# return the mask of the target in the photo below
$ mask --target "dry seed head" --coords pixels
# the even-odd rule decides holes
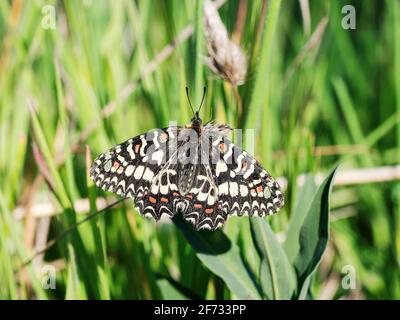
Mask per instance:
[[[246,57],[241,48],[236,43],[229,39],[228,33],[224,24],[223,23],[213,2],[209,0],[205,0],[204,5],[204,26],[207,43],[208,55],[206,59],[206,63],[212,71],[231,83],[236,86],[244,83],[247,70],[247,64]]]

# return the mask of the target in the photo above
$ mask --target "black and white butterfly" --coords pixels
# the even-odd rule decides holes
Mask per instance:
[[[167,128],[154,130],[130,139],[99,155],[91,166],[90,175],[97,186],[106,191],[113,192],[121,196],[133,198],[136,206],[141,214],[159,220],[164,213],[171,217],[180,212],[186,220],[194,224],[197,230],[205,228],[213,230],[223,225],[229,216],[257,215],[261,216],[270,215],[277,212],[284,204],[283,195],[278,184],[264,168],[250,155],[231,142],[227,137],[232,129],[226,125],[220,125],[210,122],[203,125],[197,110],[189,125],[184,127],[172,126]]]

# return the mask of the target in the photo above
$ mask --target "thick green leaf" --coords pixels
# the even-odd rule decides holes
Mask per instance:
[[[309,290],[311,285],[311,281],[312,279],[310,275],[309,277],[307,277],[303,283],[299,293],[298,295],[298,299],[301,300],[310,300],[311,294],[310,290]]]
[[[287,233],[287,237],[284,244],[284,248],[288,256],[290,262],[292,263],[296,257],[300,248],[299,239],[300,230],[308,211],[310,203],[315,192],[317,188],[314,179],[313,175],[307,175],[303,186],[298,196],[296,206],[290,218],[288,231]]]
[[[296,288],[296,280],[294,271],[283,248],[277,240],[272,230],[269,225],[264,219],[257,217],[253,217],[251,220],[251,228],[254,244],[258,251],[262,260],[260,268],[262,289],[265,295],[270,299],[291,299]]]
[[[156,281],[162,293],[162,297],[167,300],[187,300],[190,299],[186,296],[172,284],[166,279],[160,279]]]
[[[197,256],[209,270],[221,278],[226,284],[235,296],[240,299],[261,299],[260,294],[255,284],[255,276],[250,273],[246,268],[241,257],[238,246],[230,241],[222,231],[216,231],[212,232],[206,231],[195,231],[192,226],[185,222],[180,215],[175,215],[173,220],[178,227],[182,232],[187,240],[197,253]]]
[[[307,291],[310,283],[309,279],[319,264],[328,242],[329,234],[329,197],[331,190],[333,179],[336,171],[336,167],[324,181],[318,189],[314,196],[310,205],[299,234],[299,241],[300,249],[294,262],[294,265],[298,276],[298,280],[301,296],[298,298],[305,297]]]

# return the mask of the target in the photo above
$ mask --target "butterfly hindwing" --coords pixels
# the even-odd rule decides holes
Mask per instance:
[[[164,213],[171,217],[181,208],[182,204],[181,196],[178,189],[177,175],[178,170],[177,165],[174,160],[175,154],[166,165],[162,167],[152,181],[151,185],[144,192],[143,196],[136,200],[136,204],[143,215],[159,220]]]
[[[198,163],[196,173],[197,178],[185,198],[188,199],[189,203],[184,214],[184,219],[194,224],[197,230],[205,228],[210,229],[215,229],[223,224],[226,219],[226,214],[218,205],[218,189],[211,172],[211,168],[209,164],[199,164]]]

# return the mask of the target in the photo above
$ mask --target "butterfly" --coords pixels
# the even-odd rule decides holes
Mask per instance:
[[[228,125],[218,125],[213,120],[203,125],[199,112],[204,100],[205,89],[200,107],[194,112],[186,87],[189,103],[194,116],[186,127],[174,126],[153,130],[125,141],[96,157],[90,169],[90,175],[96,185],[102,189],[133,200],[140,214],[158,220],[165,214],[170,217],[178,213],[182,214],[185,220],[191,222],[197,230],[204,229],[214,230],[222,226],[229,216],[265,216],[278,212],[284,204],[284,197],[277,182],[260,164],[256,159],[230,141],[227,137],[232,130]]]

